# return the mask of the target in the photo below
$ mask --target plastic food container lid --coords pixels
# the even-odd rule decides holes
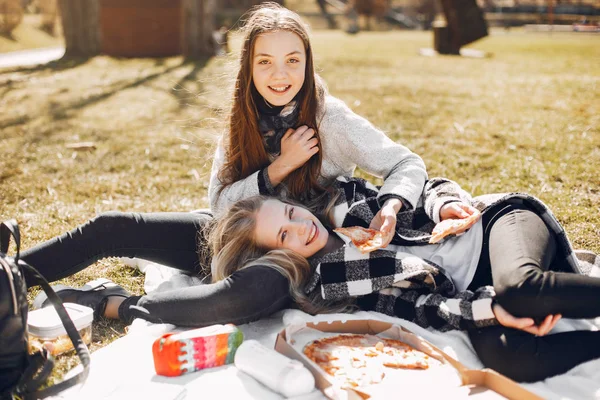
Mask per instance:
[[[66,334],[66,331],[59,316],[52,305],[44,308],[32,311],[28,315],[28,328],[30,333],[38,337],[51,339]],[[63,303],[64,307],[73,321],[77,331],[85,328],[91,324],[93,320],[93,309],[88,307],[73,303]]]

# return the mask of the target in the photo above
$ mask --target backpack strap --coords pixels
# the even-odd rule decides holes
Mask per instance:
[[[11,219],[0,223],[0,252],[1,252],[7,255],[11,236],[13,237],[15,242],[16,248],[15,262],[18,262],[19,257],[20,253],[20,232],[17,223],[15,219]]]
[[[83,371],[76,375],[59,383],[44,389],[36,391],[51,373],[55,360],[46,351],[34,355],[31,360],[31,364],[26,370],[16,387],[15,394],[28,399],[42,399],[49,396],[54,396],[76,384],[84,382],[89,374],[90,354],[78,331],[63,305],[62,301],[50,286],[47,280],[34,267],[19,259],[20,249],[20,234],[16,219],[0,222],[0,252],[7,254],[11,235],[14,239],[17,251],[13,261],[23,270],[27,270],[44,291],[59,316],[83,366]]]
[[[23,373],[17,385],[17,392],[35,391],[45,382],[50,375],[55,365],[55,359],[45,347],[44,349],[35,353],[30,357],[29,364]]]
[[[84,382],[89,374],[90,354],[86,345],[83,341],[79,333],[64,307],[62,301],[50,286],[46,279],[33,267],[23,261],[19,261],[18,265],[30,273],[42,288],[61,319],[67,333],[72,342],[83,367],[82,371],[76,375],[52,386],[32,393],[28,387],[24,393],[26,399],[41,399],[46,397],[55,395],[79,383]]]

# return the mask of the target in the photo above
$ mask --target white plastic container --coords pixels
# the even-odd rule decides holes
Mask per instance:
[[[32,353],[45,346],[52,355],[57,355],[73,349],[73,345],[60,319],[53,306],[49,306],[28,313],[29,348]],[[82,305],[71,303],[63,303],[64,307],[71,318],[75,326],[85,343],[89,345],[91,343],[92,333],[93,309]]]
[[[300,362],[289,358],[275,351],[264,346],[255,340],[245,340],[236,351],[234,362],[236,367],[254,378],[271,389],[285,396],[286,398],[298,396],[309,393],[314,390],[315,385],[315,381],[313,376],[307,368]]]

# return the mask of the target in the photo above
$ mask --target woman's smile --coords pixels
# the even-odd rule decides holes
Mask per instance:
[[[329,233],[325,227],[317,217],[308,210],[302,207],[272,199],[264,202],[256,216],[255,239],[260,246],[268,250],[281,249],[291,250],[307,258],[312,256],[325,247],[328,241]]]
[[[311,230],[309,234],[308,241],[307,239],[306,245],[308,245],[318,238],[319,232],[318,228],[314,222],[312,222]]]
[[[291,85],[286,85],[282,86],[269,86],[269,88],[277,94],[282,94],[288,91],[291,87]]]

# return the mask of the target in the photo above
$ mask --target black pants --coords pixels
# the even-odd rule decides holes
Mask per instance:
[[[111,212],[102,214],[69,232],[22,252],[22,259],[34,266],[51,282],[75,274],[95,262],[106,257],[136,257],[152,261],[207,278],[210,260],[198,253],[199,246],[205,246],[204,227],[213,220],[209,213],[132,213]],[[125,300],[119,308],[119,318],[128,323],[138,317],[152,322],[201,327],[219,323],[241,324],[253,321],[291,305],[288,280],[270,267],[254,266],[236,272],[226,279],[215,284],[205,284],[141,296],[133,296]]]
[[[550,314],[561,314],[566,318],[592,318],[600,316],[600,279],[562,271],[567,271],[571,269],[564,260],[557,256],[555,238],[538,215],[522,206],[509,206],[494,213],[486,214],[484,221],[484,243],[478,268],[470,289],[493,284],[497,295],[497,302],[513,315],[523,317],[534,317],[538,322]],[[600,331],[578,331],[561,333],[538,337],[520,330],[511,329],[501,326],[468,331],[474,348],[484,365],[518,381],[532,382],[565,372],[580,363],[600,357]]]

